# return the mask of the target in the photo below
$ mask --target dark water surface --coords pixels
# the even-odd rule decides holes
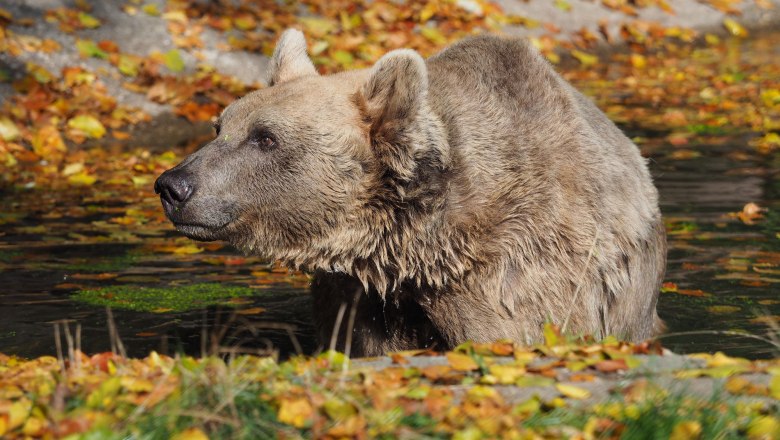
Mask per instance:
[[[95,194],[66,190],[10,190],[0,194],[0,352],[29,357],[56,353],[54,323],[66,320],[72,333],[79,324],[81,349],[89,354],[111,349],[106,307],[77,299],[77,291],[103,287],[103,299],[116,305],[111,309],[121,340],[130,355],[143,356],[150,350],[198,354],[224,347],[240,347],[263,351],[270,347],[285,356],[300,349],[307,353],[317,349],[313,334],[306,276],[277,270],[258,260],[239,258],[235,251],[215,244],[195,249],[199,253],[188,253],[190,244],[161,219],[158,203],[149,191],[140,198],[119,203],[95,187]],[[651,165],[670,235],[667,273],[668,293],[662,293],[658,310],[670,329],[662,338],[664,345],[677,352],[722,352],[754,358],[780,355],[766,339],[771,324],[780,322],[780,153],[759,154],[748,145],[751,135],[697,136],[684,148],[696,154],[680,154],[680,148],[665,142],[665,134],[626,129],[629,135],[645,138],[640,144]],[[129,304],[111,291],[119,286],[134,288],[187,286],[195,284],[249,287],[249,297],[224,299],[203,306],[197,297],[184,299],[185,304],[161,304],[146,312],[123,309]],[[738,212],[750,201],[768,209],[764,219],[751,226],[728,214]],[[146,212],[157,212],[156,221],[137,220]],[[123,215],[137,216],[124,224]]]

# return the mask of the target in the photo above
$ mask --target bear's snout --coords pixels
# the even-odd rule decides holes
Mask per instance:
[[[156,181],[154,187],[155,193],[159,194],[166,214],[169,218],[173,218],[174,213],[182,207],[193,192],[193,187],[190,176],[179,168],[174,168],[163,173]]]

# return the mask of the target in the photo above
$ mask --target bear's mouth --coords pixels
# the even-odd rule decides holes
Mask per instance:
[[[225,229],[229,226],[230,222],[228,222],[218,226],[199,224],[189,223],[180,223],[174,222],[174,225],[177,230],[189,238],[198,241],[213,241],[223,239],[225,234],[224,233]]]

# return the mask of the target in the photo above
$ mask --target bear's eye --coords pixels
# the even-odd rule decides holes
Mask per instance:
[[[259,148],[264,150],[268,150],[276,147],[277,143],[276,138],[269,131],[262,129],[264,130],[257,130],[252,132],[249,138],[249,142],[253,145]]]

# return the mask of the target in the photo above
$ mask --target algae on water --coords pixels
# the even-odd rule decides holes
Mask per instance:
[[[95,289],[80,290],[71,298],[92,305],[107,306],[129,310],[159,313],[172,312],[180,312],[202,308],[215,305],[236,306],[242,303],[238,299],[257,295],[257,290],[242,286],[233,286],[216,283],[198,283],[189,285],[164,287],[149,287],[134,285],[120,285]]]

